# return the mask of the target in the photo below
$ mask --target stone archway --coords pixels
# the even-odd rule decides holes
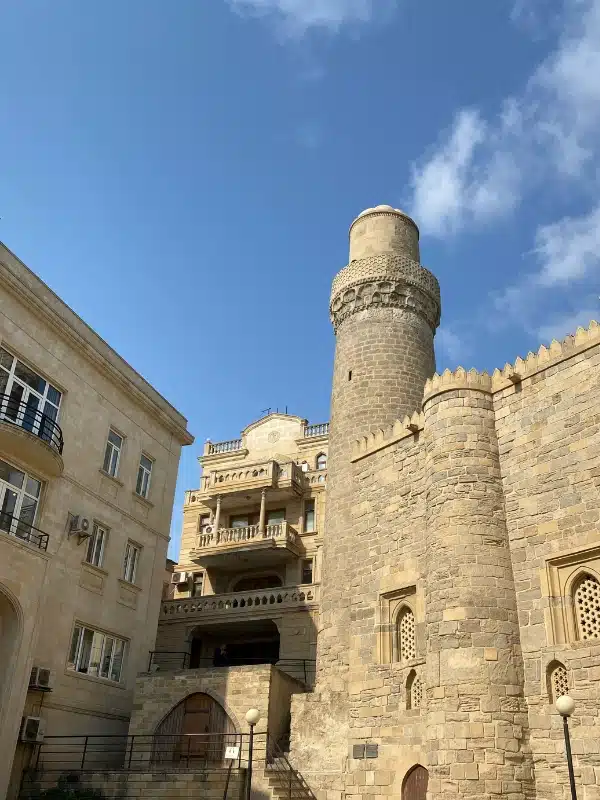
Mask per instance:
[[[402,789],[402,800],[426,800],[428,781],[428,770],[421,765],[415,765],[408,772],[404,779]]]
[[[153,762],[183,763],[187,766],[200,762],[222,762],[225,747],[236,744],[239,737],[236,731],[236,726],[223,707],[210,695],[203,692],[194,692],[179,702],[160,722],[155,731]]]
[[[12,666],[15,656],[20,635],[20,616],[15,605],[0,586],[0,710],[9,693]]]

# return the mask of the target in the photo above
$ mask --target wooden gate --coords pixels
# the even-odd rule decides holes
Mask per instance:
[[[219,762],[223,759],[225,747],[236,744],[237,738],[234,725],[221,705],[206,693],[191,694],[181,702],[165,717],[156,730],[155,756],[153,760],[176,762],[180,765],[193,766],[199,762]]]
[[[402,800],[426,800],[426,796],[428,783],[428,772],[422,765],[416,765],[406,776],[403,783],[402,796]]]

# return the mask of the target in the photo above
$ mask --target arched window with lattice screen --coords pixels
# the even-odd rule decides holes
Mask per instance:
[[[553,661],[548,665],[547,672],[547,685],[549,702],[553,703],[561,696],[568,694],[569,689],[568,676],[566,668],[560,661]]]
[[[415,670],[411,670],[408,676],[406,684],[406,709],[416,709],[422,707],[423,697],[423,685],[421,680]]]
[[[573,602],[579,639],[583,640],[596,639],[600,638],[600,583],[595,577],[588,573],[584,573],[575,583],[573,587]]]
[[[397,635],[397,649],[398,659],[400,662],[412,660],[416,657],[415,619],[412,611],[408,606],[404,606],[398,614],[396,627]]]

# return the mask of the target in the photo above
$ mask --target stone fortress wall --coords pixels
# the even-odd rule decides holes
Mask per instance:
[[[292,705],[292,760],[315,790],[328,799],[401,796],[404,780],[414,766],[421,763],[429,772],[428,798],[452,796],[566,798],[568,790],[561,721],[552,704],[566,686],[578,704],[572,727],[577,776],[586,800],[600,797],[600,683],[600,508],[600,332],[596,324],[489,375],[461,369],[433,376],[434,294],[419,295],[425,285],[406,272],[403,287],[384,285],[366,291],[360,255],[396,266],[405,258],[418,259],[412,221],[389,207],[378,207],[357,218],[367,248],[341,272],[358,271],[352,297],[345,277],[340,291],[334,282],[332,316],[338,337],[332,399],[326,536],[324,544],[321,623],[318,642],[319,670],[315,693],[295,696]],[[378,744],[377,758],[362,758],[355,744]],[[363,304],[349,310],[360,288]]]

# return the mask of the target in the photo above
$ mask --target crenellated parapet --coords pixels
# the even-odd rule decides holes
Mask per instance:
[[[518,357],[513,364],[507,363],[502,370],[496,368],[492,375],[492,383],[493,391],[499,391],[528,377],[552,365],[569,358],[594,346],[600,344],[600,324],[593,319],[586,328],[579,326],[574,335],[570,335],[561,341],[553,340],[548,347],[541,345],[537,353],[529,352],[525,359]]]
[[[437,373],[427,380],[425,384],[423,402],[423,406],[435,396],[446,392],[466,389],[488,393],[492,393],[492,378],[486,371],[480,372],[474,369],[466,371],[463,367],[459,367],[453,371],[446,369],[441,375]]]
[[[401,420],[397,420],[393,425],[378,429],[370,433],[370,434],[355,441],[351,461],[357,461],[377,451],[396,443],[401,440],[407,438],[412,437],[424,428],[424,417],[423,413],[414,412],[412,416],[407,415]]]

